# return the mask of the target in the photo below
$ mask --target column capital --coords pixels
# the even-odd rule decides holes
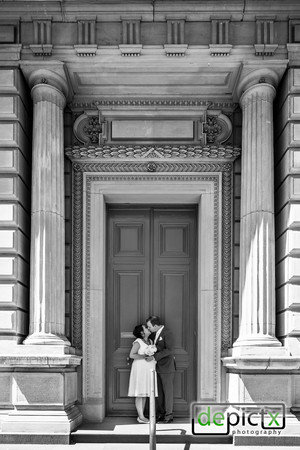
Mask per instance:
[[[35,84],[32,89],[31,91],[31,95],[33,100],[34,105],[35,104],[41,101],[47,101],[53,103],[57,106],[63,110],[66,104],[66,99],[63,93],[58,89],[52,85],[50,83],[50,85],[45,82],[42,84]]]
[[[237,80],[236,95],[239,101],[244,92],[254,85],[265,84],[271,85],[276,89],[287,67],[288,60],[272,61],[247,61],[242,64],[238,81]]]
[[[31,90],[35,85],[42,85],[55,88],[63,94],[67,98],[70,92],[69,86],[66,75],[65,70],[65,63],[58,61],[52,61],[48,62],[42,61],[26,61],[21,63],[20,67]]]
[[[242,94],[240,98],[240,104],[243,109],[250,103],[254,101],[261,100],[266,101],[272,104],[276,94],[276,90],[274,86],[270,84],[263,82],[258,83],[260,84],[254,84],[247,88]]]

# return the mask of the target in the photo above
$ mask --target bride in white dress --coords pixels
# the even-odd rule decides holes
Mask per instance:
[[[152,371],[155,370],[156,362],[153,356],[157,348],[149,341],[149,336],[151,333],[145,325],[137,325],[134,330],[133,333],[136,339],[133,343],[129,357],[133,359],[131,370],[129,383],[128,396],[135,397],[135,403],[138,415],[137,421],[140,423],[149,423],[148,419],[144,415],[144,409],[146,401],[146,397],[150,397],[151,375]],[[156,371],[155,374],[155,394],[157,397],[157,386]]]

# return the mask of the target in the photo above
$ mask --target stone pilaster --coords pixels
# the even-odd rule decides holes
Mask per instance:
[[[66,104],[66,98],[58,83],[52,83],[47,77],[37,79],[32,88],[31,93],[33,101],[33,140],[32,173],[31,236],[30,295],[30,333],[23,344],[40,344],[71,345],[65,337],[65,273],[64,269],[65,259],[64,247],[65,243],[64,206],[64,165],[63,142],[63,111]]]

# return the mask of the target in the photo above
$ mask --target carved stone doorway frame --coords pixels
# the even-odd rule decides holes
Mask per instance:
[[[74,174],[73,193],[74,197],[73,212],[74,227],[73,272],[73,345],[79,348],[82,341],[83,359],[83,385],[81,410],[86,421],[102,421],[105,416],[105,313],[106,295],[105,291],[106,243],[106,203],[121,203],[198,204],[198,319],[197,342],[198,353],[197,384],[197,400],[208,401],[219,401],[223,396],[221,369],[221,350],[231,345],[231,333],[230,329],[231,317],[231,270],[223,270],[224,265],[231,265],[231,163],[169,163],[168,171],[161,171],[166,168],[166,163],[156,163],[156,173],[148,174],[144,163],[134,163],[134,172],[131,164],[117,163],[88,163],[79,161],[73,164]]]

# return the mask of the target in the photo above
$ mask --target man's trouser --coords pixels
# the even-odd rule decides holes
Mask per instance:
[[[173,418],[173,393],[174,381],[175,371],[170,373],[157,373],[158,391],[157,408],[157,412],[158,416],[163,415],[167,418],[169,417]]]

